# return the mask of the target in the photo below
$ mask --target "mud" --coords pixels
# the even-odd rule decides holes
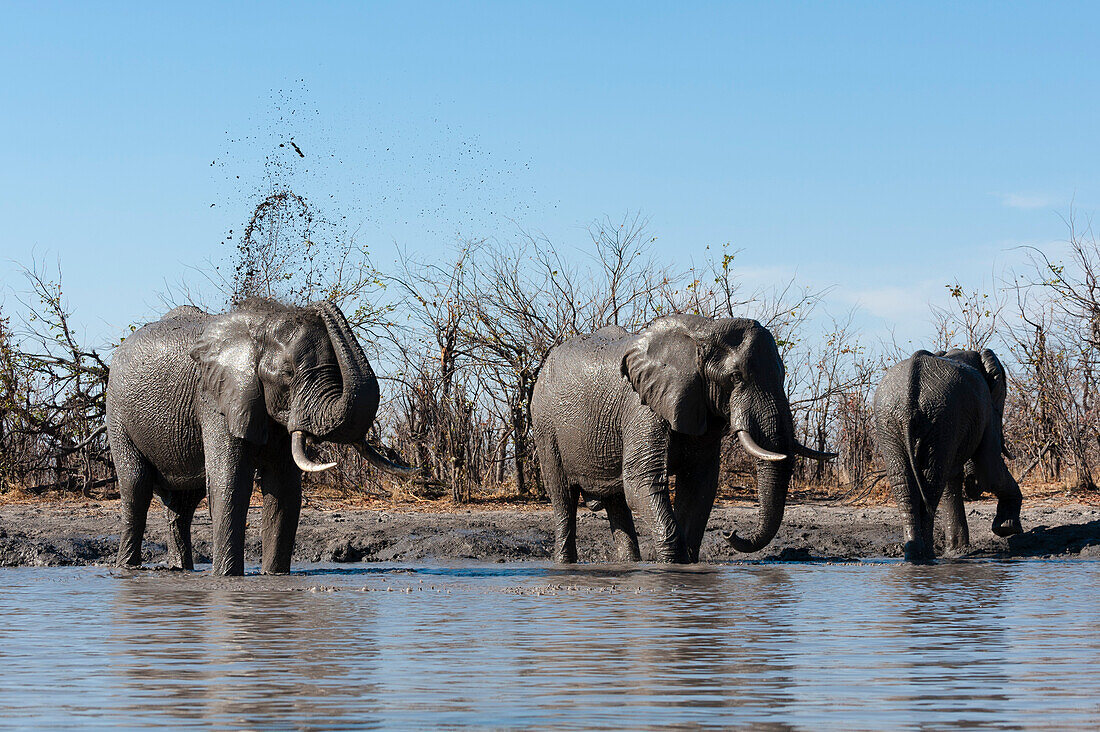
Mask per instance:
[[[303,511],[295,556],[295,561],[330,562],[453,560],[512,561],[548,559],[552,546],[551,515],[548,509],[464,510],[442,512],[307,508]],[[858,507],[810,503],[788,506],[784,523],[772,545],[752,556],[735,553],[722,537],[736,527],[742,534],[751,527],[755,511],[751,505],[718,506],[714,510],[702,550],[703,561],[718,562],[736,560],[839,561],[900,556],[900,530],[896,512],[891,506]],[[117,551],[120,522],[116,502],[78,504],[63,502],[0,505],[0,566],[35,566],[111,564]],[[968,504],[971,547],[966,556],[1002,558],[1050,557],[1100,557],[1100,506],[1060,502],[1032,502],[1023,508],[1024,533],[1006,540],[994,536],[989,529],[996,505],[990,501]],[[577,544],[582,562],[610,560],[610,534],[604,514],[580,510]],[[154,564],[166,560],[164,517],[153,511],[144,549],[145,561]],[[196,562],[210,562],[210,522],[208,514],[200,512],[194,526]],[[259,563],[259,508],[251,509],[246,558],[252,564]],[[652,556],[652,548],[642,534],[642,556]]]

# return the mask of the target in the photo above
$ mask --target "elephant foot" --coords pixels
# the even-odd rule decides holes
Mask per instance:
[[[934,553],[925,545],[923,541],[911,540],[905,543],[903,547],[903,556],[906,561],[916,563],[931,563],[934,559]]]
[[[994,522],[992,526],[992,530],[994,534],[1000,537],[1007,537],[1022,533],[1022,529],[1021,524],[1018,518],[1006,519]]]
[[[136,557],[128,553],[124,555],[122,553],[117,557],[115,566],[119,568],[130,569],[140,569],[143,563],[140,555]]]
[[[952,556],[958,556],[966,553],[969,549],[969,537],[961,534],[953,535],[947,537],[946,548],[947,552]]]
[[[266,557],[261,563],[260,573],[266,575],[289,575],[291,572],[291,561],[285,557],[275,557],[277,558]]]
[[[575,564],[577,561],[577,554],[575,550],[560,549],[555,552],[554,561],[560,564]]]
[[[171,559],[166,562],[165,568],[169,570],[182,572],[185,571],[193,571],[194,567],[193,562],[187,562],[179,560],[171,560]]]
[[[640,561],[640,552],[635,546],[619,546],[615,552],[615,561],[622,563],[628,563]]]
[[[244,572],[242,568],[241,570],[213,571],[213,576],[226,577],[233,577],[244,576]]]
[[[244,571],[243,563],[233,563],[221,564],[215,563],[212,572],[214,576],[244,576],[245,572]]]
[[[175,555],[170,554],[166,562],[166,568],[171,570],[186,571],[190,571],[194,569],[193,561],[190,558],[190,552],[188,552],[188,556],[184,557],[177,554]]]
[[[660,551],[656,560],[660,563],[675,564],[689,564],[693,562],[685,548],[674,551]]]
[[[969,550],[969,544],[964,544],[962,545],[948,545],[944,553],[944,558],[958,558],[966,555]]]

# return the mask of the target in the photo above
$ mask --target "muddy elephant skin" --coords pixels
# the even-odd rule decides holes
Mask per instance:
[[[123,524],[118,559],[120,566],[140,566],[142,541],[152,494],[162,499],[169,519],[169,565],[193,569],[190,529],[197,504],[208,495],[213,526],[213,567],[215,574],[242,575],[246,516],[257,470],[262,488],[262,572],[289,572],[301,505],[301,471],[323,470],[335,465],[315,463],[306,453],[307,439],[352,444],[374,465],[402,475],[414,470],[387,460],[364,441],[379,404],[379,387],[372,369],[339,308],[328,301],[298,309],[265,299],[250,299],[225,314],[212,315],[192,306],[182,306],[131,334],[114,353],[106,395],[108,436],[118,476]]]
[[[970,541],[963,501],[964,481],[971,497],[987,490],[999,498],[992,531],[1003,538],[1020,532],[1021,491],[1001,457],[1004,450],[1002,423],[1007,386],[1004,369],[992,350],[956,350],[934,353],[922,350],[887,371],[874,396],[873,404],[879,450],[884,460],[894,497],[903,518],[905,558],[915,561],[930,560],[934,556],[933,531],[936,514],[940,510],[947,548],[955,553],[965,550]]]
[[[760,508],[759,523],[747,539],[731,533],[727,538],[738,551],[755,552],[768,545],[781,524],[794,454],[823,459],[832,457],[797,444],[784,385],[784,368],[772,334],[754,320],[675,315],[657,319],[636,335],[611,325],[552,348],[538,376],[530,408],[539,462],[555,515],[555,559],[560,562],[576,562],[576,512],[580,494],[599,501],[607,511],[618,559],[628,561],[640,558],[634,518],[647,519],[655,540],[658,562],[698,562],[700,545],[718,489],[721,438],[732,430],[756,459]],[[676,476],[675,506],[670,499],[669,476]]]

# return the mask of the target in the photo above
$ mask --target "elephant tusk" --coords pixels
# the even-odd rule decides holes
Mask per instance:
[[[795,446],[794,453],[803,457],[821,461],[826,461],[835,459],[838,455],[835,453],[818,451],[803,445],[796,441]]]
[[[410,478],[420,477],[424,474],[420,469],[390,459],[384,456],[375,448],[364,440],[352,444],[355,448],[366,461],[375,467],[389,474],[401,477]]]
[[[320,472],[336,466],[336,462],[324,463],[319,463],[314,461],[307,456],[305,449],[305,434],[301,431],[292,431],[291,451],[294,461],[299,468],[304,472]]]
[[[786,459],[787,455],[766,450],[760,447],[752,438],[747,430],[740,430],[736,433],[742,446],[749,454],[758,459],[769,461],[781,461]]]
[[[95,438],[104,433],[108,428],[104,425],[98,428],[90,434],[87,438],[77,445],[67,448],[60,453],[59,456],[66,456],[82,449],[92,442]]]

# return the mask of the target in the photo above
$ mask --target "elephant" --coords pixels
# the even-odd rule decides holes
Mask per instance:
[[[636,562],[640,557],[634,515],[646,516],[652,529],[659,562],[696,562],[717,491],[722,438],[732,431],[756,462],[760,514],[757,527],[748,539],[733,533],[725,537],[738,552],[758,552],[772,540],[782,521],[794,454],[825,461],[836,456],[799,445],[784,385],[784,367],[773,335],[757,321],[678,314],[658,318],[633,335],[620,326],[607,326],[552,347],[538,374],[530,405],[537,455],[555,518],[555,560],[566,564],[577,561],[576,522],[578,499],[582,492],[589,504],[597,500],[607,512],[617,559]],[[670,499],[669,476],[676,478],[675,503]]]
[[[962,552],[969,544],[969,531],[963,504],[963,487],[966,482],[968,495],[975,498],[984,489],[996,495],[998,504],[991,531],[1003,538],[1020,532],[1021,491],[1001,456],[1005,451],[1002,420],[1007,390],[1005,370],[992,350],[952,350],[932,353],[923,349],[888,369],[874,395],[873,408],[879,449],[904,523],[904,557],[913,562],[933,559],[933,530],[938,504],[944,499],[943,513],[946,545],[952,552]]]
[[[318,463],[307,455],[307,440],[352,444],[368,462],[391,474],[412,477],[417,470],[384,456],[365,441],[381,399],[377,378],[339,307],[328,301],[295,308],[270,299],[252,298],[223,314],[211,315],[194,306],[181,306],[130,334],[115,351],[105,397],[108,437],[118,477],[122,517],[118,565],[141,566],[141,549],[149,506],[154,492],[163,501],[169,524],[168,565],[193,570],[191,523],[198,503],[208,495],[213,528],[213,573],[220,575],[242,575],[246,517],[257,469],[263,496],[261,531],[263,573],[289,573],[301,505],[301,471],[316,472],[333,467],[336,463]]]

